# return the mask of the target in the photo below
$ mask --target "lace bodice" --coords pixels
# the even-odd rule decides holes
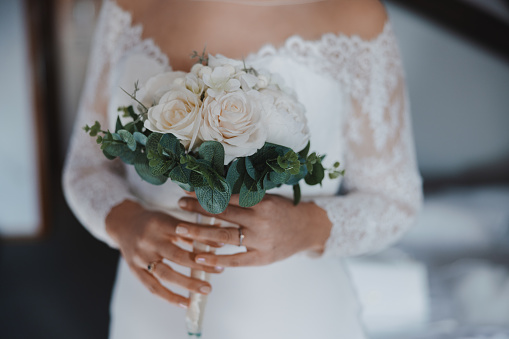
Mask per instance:
[[[387,22],[377,37],[371,40],[331,33],[312,41],[293,35],[279,48],[268,44],[245,59],[249,64],[281,74],[288,84],[294,88],[307,110],[313,148],[327,154],[327,161],[341,160],[345,168],[343,195],[335,196],[339,188],[339,181],[324,180],[323,187],[303,187],[304,199],[312,200],[326,211],[333,226],[323,255],[355,255],[375,251],[392,243],[411,225],[420,207],[422,199],[421,180],[417,168],[411,126],[409,107],[401,61],[390,23]],[[105,219],[111,208],[126,199],[137,200],[153,207],[176,211],[177,201],[184,193],[170,182],[162,186],[152,186],[143,182],[130,168],[117,161],[109,161],[103,155],[95,141],[82,131],[80,127],[98,120],[104,126],[112,126],[118,106],[129,102],[119,89],[129,87],[138,79],[142,84],[148,77],[171,68],[169,60],[150,39],[141,39],[141,25],[133,26],[130,14],[111,1],[105,1],[99,19],[88,74],[64,171],[63,184],[67,200],[77,217],[92,234],[113,247],[117,246],[105,232]],[[281,189],[273,193],[289,194],[289,190]],[[155,206],[159,201],[166,201],[165,206]]]

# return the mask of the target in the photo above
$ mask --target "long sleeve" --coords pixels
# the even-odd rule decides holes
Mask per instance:
[[[417,168],[409,107],[401,61],[397,44],[389,23],[387,23],[382,33],[373,41],[363,41],[357,37],[353,37],[346,60],[343,53],[340,58],[331,60],[340,74],[340,79],[348,90],[350,98],[350,109],[346,118],[345,128],[342,132],[346,141],[344,189],[346,194],[329,198],[314,199],[315,203],[325,210],[333,225],[323,255],[351,256],[377,251],[395,242],[413,222],[422,204],[422,182]]]
[[[103,241],[112,247],[117,247],[105,230],[105,219],[111,208],[126,199],[137,200],[129,191],[124,178],[123,165],[118,159],[111,161],[106,159],[95,140],[83,131],[82,127],[87,124],[92,125],[96,120],[100,122],[104,130],[108,128],[107,114],[110,72],[110,66],[113,60],[111,43],[114,39],[115,32],[112,28],[112,24],[117,18],[112,16],[108,8],[103,8],[98,20],[91,57],[89,62],[88,73],[75,124],[67,156],[63,174],[63,186],[66,200],[80,222],[97,238]],[[104,6],[112,6],[107,1]]]

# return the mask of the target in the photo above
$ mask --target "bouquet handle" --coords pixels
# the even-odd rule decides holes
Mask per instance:
[[[194,292],[190,292],[190,303],[186,315],[186,322],[189,338],[197,338],[201,337],[204,312],[207,300],[207,295]],[[211,253],[215,253],[215,248],[195,241],[193,243],[193,253],[202,253],[206,252]],[[208,282],[210,281],[210,274],[201,270],[191,269],[191,277]],[[198,213],[196,215],[196,223],[213,225],[216,221],[214,217],[206,217]]]

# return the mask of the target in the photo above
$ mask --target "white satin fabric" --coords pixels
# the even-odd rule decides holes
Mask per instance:
[[[421,203],[421,180],[416,167],[409,112],[400,59],[390,24],[386,24],[378,37],[370,41],[338,34],[325,34],[320,40],[309,41],[293,35],[279,48],[269,45],[245,58],[247,64],[259,69],[264,68],[281,75],[306,107],[311,135],[312,149],[326,154],[325,166],[339,160],[347,169],[344,180],[346,195],[336,196],[341,180],[325,179],[322,187],[302,185],[303,200],[312,200],[327,211],[333,227],[323,255],[319,258],[311,253],[301,253],[279,262],[264,267],[228,268],[221,275],[214,275],[204,323],[204,339],[290,338],[294,339],[325,338],[365,338],[358,318],[359,306],[340,257],[371,252],[392,244],[412,223]],[[150,39],[141,39],[142,26],[132,26],[130,14],[111,1],[106,1],[101,12],[86,85],[64,173],[64,189],[69,204],[79,219],[96,237],[112,246],[117,247],[104,230],[104,219],[111,208],[125,199],[138,200],[150,208],[163,210],[194,222],[194,215],[178,210],[177,201],[184,193],[178,186],[169,182],[161,186],[153,186],[142,181],[131,167],[105,159],[94,140],[79,129],[98,120],[113,129],[118,106],[132,103],[119,87],[131,91],[136,80],[142,84],[152,75],[171,69],[169,60]],[[125,262],[121,258],[111,306],[111,339],[148,338],[186,338],[185,312],[151,294],[131,273]],[[234,253],[246,249],[227,245],[217,253]],[[291,197],[291,187],[284,187],[270,192]],[[172,265],[178,271],[188,273],[188,269]],[[186,291],[172,286],[172,290],[187,295]]]

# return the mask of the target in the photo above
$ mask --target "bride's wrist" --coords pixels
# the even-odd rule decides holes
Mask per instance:
[[[135,216],[144,211],[143,206],[136,202],[131,200],[126,199],[120,203],[112,207],[105,220],[105,225],[106,231],[113,241],[115,241],[118,245],[119,241],[118,237],[119,235],[119,229],[123,229],[125,232],[125,229],[128,225],[130,220]]]
[[[321,252],[325,249],[325,245],[330,235],[332,224],[328,217],[327,212],[313,202],[307,202],[302,204],[304,215],[306,215],[308,220],[307,225],[310,231],[308,232],[309,236],[309,245],[307,249],[314,251]]]

